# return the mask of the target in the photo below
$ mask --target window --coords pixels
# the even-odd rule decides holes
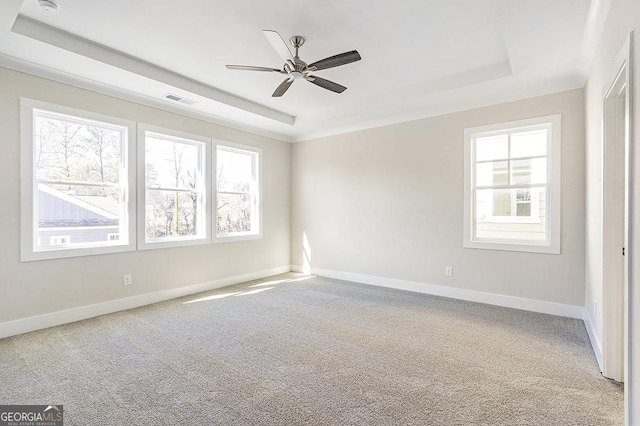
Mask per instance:
[[[464,247],[552,253],[560,253],[560,115],[465,129],[465,204]]]
[[[138,172],[142,186],[138,192],[145,195],[140,196],[138,209],[139,219],[139,248],[162,247],[210,243],[207,185],[209,181],[208,164],[208,139],[167,130],[141,125],[139,132],[139,161]]]
[[[214,145],[211,139],[162,128],[139,124],[136,140],[135,122],[22,98],[21,111],[21,261],[27,261],[129,251],[143,249],[170,247],[261,238],[261,149],[227,143]]]
[[[51,236],[50,239],[50,246],[62,245],[66,245],[70,243],[70,236],[66,235],[64,236]]]
[[[22,261],[124,251],[132,249],[134,240],[130,220],[133,207],[130,184],[133,180],[130,165],[132,131],[134,124],[130,122],[87,112],[21,99],[22,147],[22,209],[24,220],[21,226]],[[123,237],[118,240],[111,240],[106,236],[111,233],[117,233]]]
[[[216,237],[217,241],[234,239],[257,238],[261,236],[260,184],[260,163],[261,151],[254,148],[226,144],[217,146],[216,153],[216,175],[215,179],[216,197]]]

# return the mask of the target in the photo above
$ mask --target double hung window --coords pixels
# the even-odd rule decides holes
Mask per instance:
[[[132,198],[135,193],[131,156],[134,123],[109,117],[22,99],[22,176],[23,219],[21,227],[22,237],[22,260],[32,260],[132,250],[135,242],[131,229]]]
[[[225,240],[247,237],[261,236],[260,223],[260,151],[243,147],[218,144],[216,151],[216,191],[217,195],[216,216],[216,239]]]
[[[465,130],[465,247],[555,253],[559,252],[560,205],[560,115],[467,129]]]
[[[148,248],[198,244],[210,242],[210,236],[208,222],[210,201],[207,192],[209,177],[208,147],[209,143],[207,139],[163,129],[140,125],[139,130],[138,170],[141,186],[138,206],[139,248]]]

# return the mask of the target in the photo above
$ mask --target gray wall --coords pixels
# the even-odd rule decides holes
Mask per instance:
[[[290,265],[290,238],[289,234],[290,144],[175,114],[0,68],[0,127],[2,131],[0,163],[0,233],[3,237],[0,251],[0,323],[13,320],[162,290],[175,288]],[[19,123],[19,97],[25,97],[228,141],[263,148],[263,202],[264,238],[257,240],[168,249],[164,249],[21,263],[19,259],[20,249],[20,177],[19,163],[20,144]],[[122,274],[133,274],[133,286],[122,287]]]
[[[584,104],[583,89],[406,123],[294,144],[292,151],[292,265],[304,266],[303,235],[308,241],[312,268],[435,284],[578,306],[584,305]],[[463,128],[553,114],[562,113],[562,254],[554,255],[463,248]],[[454,267],[454,277],[445,278],[446,265]]]

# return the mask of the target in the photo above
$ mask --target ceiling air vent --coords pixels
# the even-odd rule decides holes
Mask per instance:
[[[197,102],[190,99],[181,97],[177,95],[172,94],[168,94],[164,96],[167,99],[178,102],[188,105],[192,105],[197,103]]]

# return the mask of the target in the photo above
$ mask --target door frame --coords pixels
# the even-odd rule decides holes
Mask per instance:
[[[603,376],[629,384],[630,372],[631,324],[630,319],[631,300],[629,283],[633,282],[630,258],[633,227],[633,191],[632,186],[633,168],[633,128],[632,47],[633,31],[627,38],[613,68],[613,73],[603,97],[603,124],[602,128],[603,152],[602,220],[603,226]],[[625,386],[625,423],[629,422],[631,386]]]

